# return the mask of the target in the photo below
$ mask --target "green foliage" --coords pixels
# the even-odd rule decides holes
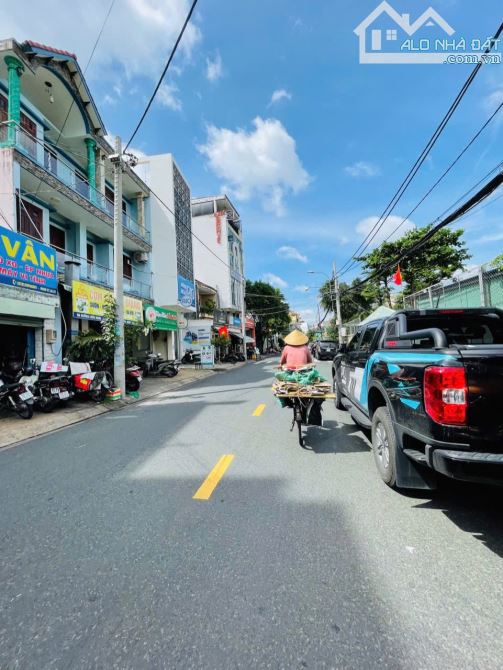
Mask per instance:
[[[105,298],[103,319],[101,323],[101,333],[90,331],[78,335],[71,343],[68,353],[72,360],[84,362],[93,360],[105,364],[109,369],[113,367],[115,349],[119,336],[117,329],[117,308],[114,296],[110,295]],[[138,323],[133,324],[125,324],[124,331],[124,338],[126,365],[130,365],[135,362],[135,354],[139,336],[145,331],[145,325]]]
[[[491,266],[496,269],[500,271],[503,271],[503,254],[500,254],[494,258],[491,263]]]
[[[451,276],[457,271],[463,269],[465,261],[471,257],[462,238],[463,229],[453,230],[444,227],[434,237],[413,254],[399,262],[403,279],[406,284],[403,293],[407,295],[416,292]],[[383,266],[391,262],[405,251],[417,243],[432,226],[412,230],[393,242],[385,242],[368,254],[355,259],[360,262],[367,273],[379,272]],[[382,303],[387,302],[391,307],[391,294],[390,281],[397,267],[390,269],[386,276],[370,281],[364,288],[366,295],[377,302]]]
[[[373,295],[368,295],[363,286],[360,290],[352,288],[362,280],[356,278],[350,285],[342,281],[339,286],[340,293],[342,321],[345,323],[359,318],[368,314],[371,310],[373,305],[374,299]],[[332,311],[332,294],[333,296],[333,305],[335,310],[335,295],[333,292],[333,280],[328,280],[319,288],[320,303],[324,309]]]
[[[288,314],[289,310],[289,306],[280,290],[263,281],[254,281],[246,280],[246,302],[247,310],[257,315],[257,320],[262,328],[257,331],[257,340],[260,332],[263,340],[277,333],[283,333],[288,331],[290,322]]]
[[[212,344],[216,347],[220,347],[224,348],[229,346],[230,344],[230,338],[223,335],[215,335],[212,339]]]
[[[203,302],[201,302],[200,307],[200,312],[204,314],[209,314],[213,315],[214,312],[216,308],[216,302],[211,299],[207,299]]]

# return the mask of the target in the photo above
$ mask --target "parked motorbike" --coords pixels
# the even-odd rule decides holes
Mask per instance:
[[[200,363],[201,361],[201,355],[198,353],[190,349],[187,349],[184,355],[180,361],[184,364],[193,364]]]
[[[18,381],[9,383],[4,381],[3,377],[0,375],[0,407],[16,412],[22,419],[31,419],[33,415],[33,395],[29,389],[22,383]]]
[[[146,359],[143,365],[143,374],[145,377],[150,376],[163,376],[172,377],[178,374],[180,362],[176,360],[166,360],[162,358],[161,354],[156,354],[148,351]]]
[[[239,360],[236,354],[229,352],[221,359],[221,362],[227,363],[236,364]]]
[[[47,413],[52,411],[60,402],[65,403],[73,394],[67,373],[69,367],[51,362],[43,362],[38,366],[35,359],[31,359],[29,367],[24,370],[20,382],[24,383],[33,394],[34,398],[34,406],[42,411]]]
[[[74,362],[70,361],[69,364],[73,387],[76,397],[81,398],[88,397],[95,402],[101,402],[105,399],[106,393],[113,385],[113,379],[110,373],[105,370],[92,370],[91,363]]]
[[[134,365],[126,368],[126,390],[129,392],[137,392],[140,388],[142,380],[142,370],[138,365]]]

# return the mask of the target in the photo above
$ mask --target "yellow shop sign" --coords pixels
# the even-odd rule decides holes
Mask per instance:
[[[105,300],[108,295],[113,295],[111,291],[102,287],[79,281],[72,281],[72,309],[74,318],[81,318],[92,320],[101,321],[105,311]],[[128,296],[124,296],[124,321],[131,323],[143,323],[143,316],[142,301]]]

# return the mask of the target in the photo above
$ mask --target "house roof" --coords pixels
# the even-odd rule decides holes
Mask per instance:
[[[26,40],[24,44],[26,44],[34,48],[43,50],[61,55],[67,56],[77,61],[77,57],[75,54],[68,51],[62,50],[49,46],[30,40]]]
[[[429,20],[434,20],[450,37],[455,31],[431,6],[411,24],[409,14],[401,14],[394,9],[389,3],[384,0],[355,28],[354,33],[360,36],[364,33],[368,26],[372,24],[378,17],[385,13],[401,28],[409,35],[413,34]]]

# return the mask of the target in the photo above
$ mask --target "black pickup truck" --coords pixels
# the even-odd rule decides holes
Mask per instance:
[[[503,311],[495,308],[405,311],[397,312],[386,319],[374,321],[361,326],[348,344],[343,345],[334,359],[332,368],[336,407],[348,409],[356,421],[372,431],[372,447],[378,471],[386,484],[398,488],[435,488],[437,473],[461,480],[498,484],[503,484]]]

